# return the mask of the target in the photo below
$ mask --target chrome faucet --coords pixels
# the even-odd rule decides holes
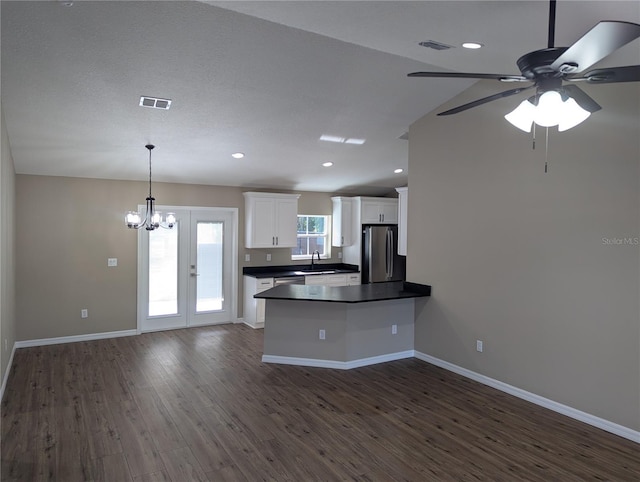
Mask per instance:
[[[317,250],[312,253],[311,262],[311,268],[313,271],[314,267],[314,256],[317,254],[318,263],[320,260],[320,254],[318,250]]]

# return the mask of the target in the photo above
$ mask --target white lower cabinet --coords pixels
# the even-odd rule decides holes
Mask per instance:
[[[347,286],[356,285],[360,285],[361,283],[361,274],[359,273],[351,273],[346,275],[347,277]]]
[[[244,306],[243,317],[245,323],[254,328],[260,328],[264,326],[265,316],[265,299],[258,300],[252,297],[256,294],[271,288],[275,285],[273,278],[257,278],[250,276],[244,276]]]
[[[343,286],[359,285],[361,280],[360,273],[350,273],[346,274],[339,274],[317,275],[305,276],[305,285]]]

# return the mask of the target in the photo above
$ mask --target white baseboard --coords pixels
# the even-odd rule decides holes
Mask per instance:
[[[2,379],[2,384],[0,388],[0,403],[3,399],[6,386],[11,369],[16,348],[16,344],[14,342],[9,360]]]
[[[137,335],[138,333],[136,329],[127,330],[107,332],[78,335],[50,338],[28,340],[15,342],[15,348],[19,348],[40,346],[58,344],[97,340],[102,339],[113,338]]]
[[[264,328],[264,322],[260,322],[252,323],[243,319],[240,321],[246,325],[254,329],[260,329]]]
[[[339,369],[346,370],[375,364],[387,362],[406,358],[410,358],[414,356],[414,350],[408,350],[406,351],[365,358],[346,362],[340,361],[317,359],[268,355],[263,355],[262,362],[267,363],[282,364],[304,366],[326,368]]]
[[[640,444],[640,432],[568,406],[538,395],[464,368],[421,352],[415,351],[415,357],[419,359],[476,381],[483,384],[543,407],[593,426],[635,442]]]

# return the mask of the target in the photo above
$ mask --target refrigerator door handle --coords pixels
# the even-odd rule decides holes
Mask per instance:
[[[368,252],[370,257],[373,250],[373,234],[370,228],[366,228],[365,231],[368,241]],[[367,263],[367,277],[370,283],[373,278],[374,267],[370,258]]]
[[[391,276],[391,266],[392,260],[391,262],[390,244],[391,246],[390,237],[390,231],[387,227],[386,234],[386,244],[385,248],[386,262],[385,271],[386,269],[386,279],[389,280]]]
[[[389,246],[389,257],[390,263],[389,261],[390,266],[389,271],[389,279],[392,279],[394,275],[394,251],[395,253],[394,244],[394,239],[393,232],[392,230],[388,228]]]

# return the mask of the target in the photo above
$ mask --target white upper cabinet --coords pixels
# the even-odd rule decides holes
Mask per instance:
[[[343,197],[332,197],[331,199],[333,204],[332,225],[332,246],[341,247],[350,245],[353,243],[352,238],[352,233],[354,229],[353,216],[353,204],[352,199]]]
[[[389,198],[371,198],[361,197],[361,224],[398,224],[398,200]]]
[[[408,187],[395,188],[399,195],[398,204],[398,255],[407,256],[407,217],[408,195]]]
[[[269,248],[273,247],[284,248],[296,247],[297,242],[297,225],[298,203],[299,194],[286,194],[251,192],[245,192],[245,242],[245,248]]]

